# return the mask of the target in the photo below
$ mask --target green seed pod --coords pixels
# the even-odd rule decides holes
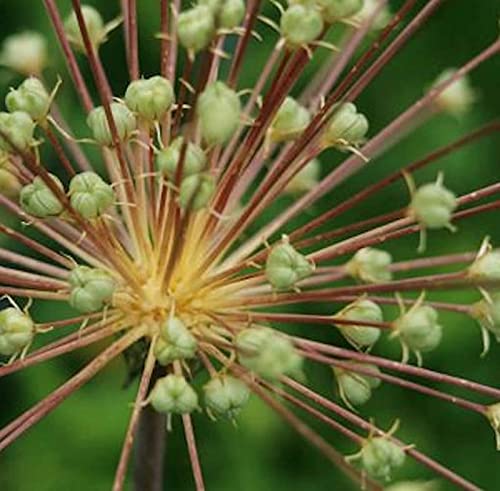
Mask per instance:
[[[196,339],[180,318],[173,317],[166,320],[162,327],[161,334],[155,345],[155,357],[160,364],[165,366],[176,360],[193,358],[196,353],[198,345]]]
[[[198,408],[198,396],[194,389],[186,380],[183,376],[170,374],[162,378],[158,379],[150,394],[151,403],[155,410],[161,413],[188,414]]]
[[[345,266],[347,273],[353,277],[364,282],[371,283],[387,282],[391,280],[392,274],[390,270],[390,266],[392,262],[392,258],[390,254],[385,251],[373,248],[367,247],[359,250]]]
[[[91,42],[93,46],[94,50],[98,50],[99,46],[106,41],[106,38],[108,31],[100,14],[94,7],[87,5],[83,5],[81,9],[84,20],[89,36]],[[66,19],[64,23],[64,29],[69,40],[76,48],[85,53],[86,51],[85,46],[78,22],[77,17],[75,12],[72,12]]]
[[[478,322],[494,335],[497,341],[500,342],[500,292],[493,292],[488,299],[482,300],[473,305],[470,312],[472,317],[478,320]]]
[[[363,6],[361,10],[352,18],[353,22],[362,23],[372,16],[375,10],[378,9],[378,13],[376,17],[372,22],[370,28],[372,31],[376,31],[384,29],[389,23],[391,21],[392,15],[391,11],[388,5],[386,3],[381,9],[380,3],[376,0],[362,0]]]
[[[214,15],[209,7],[205,5],[199,5],[180,13],[178,17],[177,30],[180,44],[186,49],[192,53],[196,53],[208,47],[215,35],[215,22]]]
[[[233,419],[237,416],[248,401],[251,393],[245,383],[238,379],[231,376],[224,375],[212,378],[204,387],[204,400],[208,411],[215,416],[225,417],[229,419]]]
[[[198,99],[196,109],[199,120],[200,128],[203,139],[210,145],[215,145],[224,143],[231,137],[239,125],[241,109],[241,104],[236,92],[228,87],[225,83],[218,81],[207,86]]]
[[[72,307],[83,313],[89,313],[98,311],[103,309],[106,304],[110,302],[114,293],[116,288],[116,284],[113,278],[105,271],[96,268],[92,268],[85,266],[76,266],[70,274],[69,281],[71,288],[69,302]]]
[[[113,138],[108,123],[104,107],[100,106],[93,109],[89,114],[87,118],[87,123],[93,134],[94,139],[100,144],[106,146],[114,146]],[[135,130],[137,125],[135,116],[124,103],[114,102],[110,104],[112,114],[117,130],[119,140],[122,141],[129,139]]]
[[[358,367],[372,371],[376,374],[381,374],[377,366],[371,364],[349,363],[353,367],[353,371],[335,367],[333,370],[337,381],[339,392],[341,397],[348,406],[359,406],[365,404],[371,397],[373,389],[377,388],[380,384],[381,380],[375,376],[371,376],[356,372],[354,368]]]
[[[38,121],[45,119],[49,110],[50,102],[50,97],[42,83],[38,78],[30,77],[25,80],[16,90],[12,89],[6,96],[5,101],[7,109],[12,113],[16,111],[21,111],[30,115],[33,120]]]
[[[320,160],[316,159],[313,159],[304,166],[289,182],[285,187],[284,192],[294,196],[303,194],[311,190],[319,183],[321,170]]]
[[[0,64],[5,66],[26,76],[35,75],[40,75],[47,64],[47,43],[45,38],[39,33],[30,31],[26,31],[21,33],[12,35],[6,38],[3,43],[0,55]]]
[[[32,182],[21,189],[20,196],[20,203],[24,211],[29,214],[38,218],[45,218],[53,216],[57,216],[61,214],[63,210],[63,205],[52,191],[43,180],[40,176],[36,176]],[[61,191],[64,192],[63,185],[55,175],[49,174],[50,178]]]
[[[397,444],[385,437],[372,437],[367,440],[363,446],[361,452],[361,460],[363,468],[368,474],[375,478],[390,480],[392,472],[395,468],[402,466],[405,460],[405,451]]]
[[[213,176],[209,174],[200,173],[184,178],[181,184],[179,195],[179,203],[181,208],[185,209],[189,208],[194,211],[199,210],[207,206],[215,190],[215,180]]]
[[[157,121],[165,115],[170,109],[174,101],[174,93],[171,82],[162,76],[154,76],[150,78],[132,81],[127,88],[125,95],[125,102],[130,109],[136,113],[142,118],[149,121]]]
[[[296,351],[294,346],[290,340],[279,333],[270,328],[247,328],[240,332],[235,339],[235,345],[239,352],[238,358],[241,364],[266,379],[271,380],[277,380],[284,375],[300,375],[302,366],[303,359]]]
[[[28,150],[35,140],[33,134],[35,127],[35,125],[29,114],[20,111],[16,111],[11,113],[4,112],[0,112],[0,131],[6,135],[8,140],[0,136],[0,150],[3,150],[7,152],[24,151]]]
[[[22,187],[22,186],[16,174],[15,173],[15,169],[12,165],[9,158],[9,154],[5,152],[0,151],[0,194],[9,198],[17,198]]]
[[[232,29],[240,25],[244,17],[246,8],[244,0],[224,0],[221,5],[216,18],[218,26],[225,29]]]
[[[452,115],[458,117],[462,116],[469,111],[472,105],[477,99],[476,91],[471,87],[469,77],[465,76],[458,79],[447,87],[446,89],[437,96],[435,103],[439,109]],[[454,75],[458,70],[451,68],[441,73],[432,85],[433,88],[444,82]]]
[[[324,27],[323,19],[320,12],[314,7],[296,4],[290,7],[282,14],[280,24],[281,34],[290,48],[299,48],[310,43],[318,38]]]
[[[385,488],[385,491],[438,491],[439,487],[438,483],[434,481],[402,481],[395,484]]]
[[[85,219],[94,219],[101,216],[115,201],[116,197],[112,187],[108,184],[97,174],[91,171],[88,171],[75,175],[72,179],[69,186],[69,193],[72,207]]]
[[[307,127],[311,118],[308,110],[291,97],[286,97],[283,103],[280,107],[268,131],[268,136],[271,141],[277,143],[292,140],[301,134]]]
[[[332,23],[352,16],[360,12],[363,6],[363,0],[318,0],[318,4],[322,9],[322,14],[325,22]]]
[[[167,147],[159,151],[156,157],[156,165],[159,171],[165,176],[172,181],[174,181],[178,163],[181,155],[181,149],[183,141],[183,137],[178,137]],[[188,142],[184,159],[182,177],[185,178],[199,173],[203,171],[206,165],[206,156],[201,147],[192,142]]]
[[[500,452],[500,403],[496,403],[487,407],[486,416],[490,422],[491,426],[494,431],[496,440],[496,447]]]
[[[410,214],[424,227],[431,229],[438,229],[450,225],[452,214],[458,205],[457,200],[455,195],[441,184],[440,179],[437,182],[424,185],[417,189],[412,199],[409,209]]]
[[[361,298],[347,306],[335,315],[335,317],[344,320],[360,322],[361,325],[353,324],[343,324],[337,325],[338,329],[347,340],[357,348],[371,348],[380,337],[381,331],[377,327],[364,326],[362,322],[383,322],[383,314],[381,308],[375,303],[366,299]]]
[[[9,356],[15,355],[29,346],[33,339],[35,332],[34,323],[29,315],[13,307],[9,307],[0,311],[0,355]]]
[[[472,279],[480,281],[495,281],[500,280],[500,249],[492,249],[488,242],[486,240],[484,245],[478,256],[468,269],[468,274]]]
[[[274,289],[279,290],[287,290],[294,287],[297,282],[310,276],[314,270],[314,265],[303,255],[294,249],[288,242],[286,238],[281,243],[273,247],[266,260],[265,273],[267,279]]]
[[[343,103],[334,107],[334,112],[329,122],[324,135],[324,141],[327,146],[332,146],[341,150],[346,150],[351,146],[356,146],[362,144],[369,129],[369,124],[367,118],[362,114],[357,112],[356,106],[352,103]]]

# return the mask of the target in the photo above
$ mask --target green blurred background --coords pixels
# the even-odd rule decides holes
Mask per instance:
[[[124,374],[123,362],[119,360],[0,455],[0,491],[78,491],[110,489],[136,386],[121,391]],[[293,491],[316,489],[348,490],[354,488],[316,451],[255,399],[244,411],[237,427],[225,422],[211,423],[204,414],[194,415],[201,457],[209,489],[224,491],[286,490]],[[358,107],[369,116],[373,134],[419,97],[442,69],[461,65],[497,37],[497,19],[500,8],[497,0],[452,0],[445,4],[361,96]],[[402,418],[401,437],[488,490],[500,489],[500,467],[492,432],[486,420],[450,405],[385,384],[361,412],[364,417],[375,417],[378,424],[387,429],[395,418]],[[468,116],[459,120],[444,115],[436,118],[403,141],[310,210],[314,214],[336,203],[375,179],[497,116],[500,111],[499,87],[500,61],[497,57],[472,73],[471,80],[480,97]],[[479,330],[472,320],[454,315],[442,315],[446,333],[440,349],[425,358],[427,367],[461,375],[498,387],[500,347],[494,343],[488,357],[480,360],[481,344]],[[57,387],[103,347],[97,346],[30,369],[0,381],[0,421],[2,425]],[[460,194],[498,180],[500,173],[499,136],[484,139],[427,168],[415,176],[419,183],[434,179],[438,169],[445,170],[447,185]],[[59,72],[68,79],[40,0],[0,0],[0,37],[28,28],[47,32],[51,48],[50,80]],[[496,244],[500,243],[499,214],[489,214],[460,224],[460,232],[452,237],[447,231],[430,234],[428,254],[475,250],[487,232]],[[189,490],[194,488],[181,428],[177,420],[167,439],[167,490]],[[138,0],[143,74],[157,73],[158,43],[152,36],[158,29],[158,0]],[[409,195],[401,182],[335,222],[339,225],[406,204]],[[116,31],[101,51],[116,95],[122,94],[127,83],[120,32]],[[270,29],[260,26],[266,42],[253,44],[246,59],[241,87],[251,87],[275,38]],[[59,98],[70,121],[74,121],[79,134],[85,134],[82,113],[68,83]],[[318,390],[335,397],[329,369],[308,366],[307,378]],[[416,236],[388,245],[397,261],[416,256]],[[36,320],[48,320],[68,313],[58,305],[37,303],[32,312]],[[311,420],[311,424],[343,452],[351,453],[357,450],[333,432]],[[423,467],[408,461],[396,478],[432,478]],[[476,292],[437,293],[432,297],[457,302],[470,302],[479,298]],[[108,20],[118,13],[118,0],[92,1]],[[333,343],[344,343],[332,328],[317,329],[310,336]],[[400,353],[396,342],[381,342],[374,352],[398,358]],[[1,93],[20,80],[3,69],[0,73]],[[302,86],[324,54],[317,56],[298,86]],[[315,311],[332,314],[339,306],[327,305]],[[323,161],[324,173],[339,156],[332,156]],[[69,9],[69,0],[57,2],[65,14]],[[287,198],[281,198],[277,207],[287,206]],[[442,490],[455,489],[443,483]],[[388,317],[396,313],[387,308]]]

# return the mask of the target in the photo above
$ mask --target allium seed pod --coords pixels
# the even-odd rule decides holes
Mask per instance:
[[[0,54],[0,64],[1,64],[15,71],[27,76],[34,75],[40,75],[47,64],[47,43],[45,38],[39,33],[30,31],[26,31],[18,34],[11,35],[4,40]]]
[[[285,193],[292,195],[301,195],[311,190],[319,183],[321,171],[321,165],[319,159],[314,159],[309,162],[289,181],[284,190]]]
[[[367,440],[363,446],[361,452],[361,460],[363,468],[368,474],[375,478],[380,478],[385,480],[389,480],[394,469],[402,466],[405,460],[405,451],[397,444],[385,437],[380,437],[372,437]]]
[[[370,376],[363,373],[359,373],[354,370],[357,367],[365,368],[377,374],[381,374],[377,366],[371,364],[351,363],[353,371],[338,367],[334,367],[334,373],[337,381],[339,392],[342,398],[347,405],[358,406],[365,404],[371,397],[373,389],[377,388],[381,384],[381,380],[375,376]]]
[[[0,112],[0,131],[6,135],[7,140],[0,136],[0,150],[11,152],[16,150],[25,151],[33,144],[34,140],[33,134],[35,127],[35,125],[29,114],[20,111],[16,111],[11,113],[4,112]]]
[[[299,48],[310,43],[319,37],[324,27],[323,19],[320,12],[313,6],[307,6],[298,4],[290,7],[282,14],[280,24],[281,34],[289,47],[294,48]]]
[[[189,51],[195,53],[202,50],[208,46],[214,37],[215,33],[215,22],[214,15],[209,7],[205,5],[198,5],[190,9],[181,12],[178,17],[177,30],[180,44]]]
[[[85,219],[93,219],[101,216],[115,201],[116,197],[112,187],[108,184],[97,174],[91,171],[88,171],[75,175],[72,179],[69,186],[69,194],[72,207]]]
[[[489,420],[492,427],[495,433],[496,443],[496,447],[500,452],[500,402],[491,405],[487,407],[486,415]]]
[[[265,268],[265,273],[267,279],[274,289],[279,290],[287,290],[293,288],[297,282],[310,276],[314,270],[314,265],[302,254],[297,251],[285,238],[281,243],[273,247],[267,258]]]
[[[318,4],[322,9],[322,14],[325,22],[332,23],[352,16],[358,13],[363,8],[363,0],[318,0]]]
[[[204,394],[204,400],[208,411],[215,416],[225,417],[229,419],[233,419],[237,416],[248,401],[250,396],[250,391],[245,383],[238,379],[227,375],[221,375],[213,378],[203,386]]]
[[[36,176],[32,182],[21,189],[20,196],[20,203],[25,212],[38,218],[45,218],[53,216],[57,216],[63,212],[63,205],[53,192],[40,176]],[[48,174],[57,187],[64,193],[64,189],[62,183],[55,175]]]
[[[0,355],[9,356],[15,355],[30,345],[35,334],[34,323],[29,315],[13,307],[9,307],[0,311]]]
[[[124,141],[130,138],[133,133],[136,129],[137,122],[135,116],[124,103],[114,102],[110,104],[112,114],[116,127],[119,140]],[[107,146],[113,146],[113,139],[106,115],[104,107],[100,106],[93,109],[89,114],[87,118],[87,124],[91,130],[96,141],[102,145]]]
[[[170,109],[174,101],[174,93],[171,82],[162,76],[154,76],[150,78],[132,81],[127,88],[125,95],[125,102],[130,109],[136,113],[142,118],[149,121],[156,121],[163,117]]]
[[[96,51],[105,40],[108,32],[101,15],[95,8],[89,5],[82,5],[81,9],[90,40],[93,46]],[[70,42],[82,52],[86,52],[84,41],[81,33],[76,14],[73,11],[66,19],[64,23],[64,28]]]
[[[156,157],[156,165],[158,169],[163,175],[174,181],[178,163],[181,155],[181,149],[183,141],[183,137],[178,137],[167,147],[160,150]],[[185,178],[203,171],[206,165],[206,155],[200,146],[192,142],[188,142],[184,159],[182,177]]]
[[[344,320],[355,321],[360,322],[360,325],[354,324],[341,324],[337,325],[339,330],[350,343],[359,348],[371,348],[380,337],[381,331],[377,327],[364,326],[362,322],[383,322],[383,314],[381,308],[375,303],[367,299],[361,298],[347,306],[335,315],[335,317]]]
[[[218,26],[222,28],[228,29],[232,29],[238,26],[242,21],[244,17],[246,8],[244,0],[224,0],[221,5],[216,18]]]
[[[162,378],[158,379],[150,394],[151,403],[155,410],[162,413],[185,414],[191,413],[198,408],[198,396],[194,389],[186,380],[183,376],[170,374]]]
[[[29,77],[16,89],[11,90],[7,95],[5,99],[6,107],[10,112],[21,111],[30,115],[33,120],[38,121],[45,119],[49,110],[50,102],[50,96],[41,81],[35,77]]]
[[[500,249],[491,249],[488,243],[484,250],[484,253],[480,253],[476,259],[471,265],[468,270],[468,275],[475,280],[492,281],[500,280]]]
[[[461,116],[468,111],[477,98],[476,91],[471,87],[469,77],[465,76],[458,79],[450,85],[442,92],[437,97],[435,102],[439,109],[448,113],[454,116]],[[451,68],[442,72],[435,81],[432,86],[434,87],[446,81],[456,73],[456,69]]]
[[[383,29],[388,25],[392,18],[392,14],[390,9],[388,5],[386,4],[381,7],[380,3],[376,0],[362,0],[363,5],[360,11],[352,17],[352,20],[359,23],[365,22],[369,18],[370,18],[377,8],[379,12],[376,17],[372,22],[370,29],[373,31],[377,31]]]
[[[200,94],[197,104],[196,110],[199,119],[200,129],[203,139],[210,145],[215,145],[225,143],[233,134],[237,128],[240,120],[241,104],[237,93],[222,82],[218,81],[207,86],[204,91]]]
[[[102,309],[106,304],[110,302],[116,288],[116,283],[109,273],[100,269],[83,266],[77,266],[71,272],[69,278],[71,289],[69,300],[70,305],[82,313],[91,313]]]
[[[187,209],[188,208],[195,211],[199,210],[207,206],[215,190],[215,180],[212,175],[204,173],[194,174],[183,179],[179,193],[179,203],[182,209]]]
[[[241,364],[266,379],[272,380],[276,380],[285,375],[300,375],[302,366],[303,359],[296,351],[294,346],[290,340],[279,333],[270,328],[247,328],[240,332],[235,339],[235,345],[239,352],[238,357]]]
[[[392,274],[390,270],[390,266],[392,262],[392,258],[390,254],[385,251],[374,248],[367,247],[359,250],[345,266],[347,273],[353,277],[359,280],[370,283],[386,282],[391,280]]]
[[[333,114],[329,122],[324,135],[324,140],[326,145],[335,147],[341,150],[346,150],[350,146],[356,146],[362,144],[369,129],[369,124],[367,118],[362,114],[358,112],[356,106],[352,103],[348,102],[335,106]]]
[[[268,133],[270,140],[276,143],[292,140],[301,134],[305,130],[309,123],[311,118],[308,110],[291,97],[286,97],[283,103],[280,107],[268,131]]]
[[[196,353],[198,345],[195,337],[186,326],[182,320],[177,317],[173,317],[167,319],[162,327],[160,336],[155,345],[155,356],[158,362],[163,365],[167,365],[176,360],[193,358]]]
[[[0,194],[9,198],[17,198],[22,187],[21,183],[15,173],[15,169],[10,162],[9,155],[0,151]]]
[[[472,306],[471,311],[471,315],[478,320],[481,325],[493,334],[498,342],[500,342],[500,292],[493,292],[488,299],[481,300]]]
[[[385,491],[438,491],[439,487],[438,483],[434,481],[402,481],[385,488]]]

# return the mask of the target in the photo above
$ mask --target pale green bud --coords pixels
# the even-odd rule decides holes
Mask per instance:
[[[109,273],[100,269],[83,266],[77,266],[70,272],[69,281],[71,288],[69,302],[71,306],[83,313],[89,313],[98,311],[104,308],[105,305],[110,302],[116,288],[116,283]]]
[[[383,314],[381,308],[375,303],[369,300],[361,298],[350,304],[335,315],[335,317],[344,320],[360,322],[360,325],[354,324],[341,324],[337,325],[339,330],[350,343],[359,348],[371,348],[379,338],[381,333],[379,328],[361,325],[365,322],[383,322]]]
[[[313,159],[304,166],[289,182],[285,187],[284,192],[293,195],[301,195],[311,190],[319,183],[321,170],[320,160],[316,159]]]
[[[356,372],[354,368],[358,367],[369,370],[375,374],[381,374],[377,366],[370,364],[350,363],[353,369],[349,370],[342,368],[334,367],[334,372],[338,386],[340,395],[347,405],[358,406],[365,404],[371,397],[373,389],[377,388],[381,384],[381,380],[374,375],[372,376]]]
[[[12,356],[28,347],[32,341],[35,333],[34,324],[29,315],[13,307],[9,307],[0,311],[0,354],[6,356]]]
[[[21,33],[12,35],[6,38],[3,43],[0,55],[0,64],[5,66],[26,76],[33,75],[39,75],[45,67],[47,63],[47,43],[45,38],[39,33],[30,31],[26,31]]]
[[[198,408],[198,396],[192,386],[186,380],[183,376],[170,374],[162,378],[158,379],[150,394],[151,403],[155,410],[161,413],[186,414],[190,413]]]
[[[88,5],[83,5],[81,9],[85,24],[89,37],[94,49],[97,50],[102,43],[106,41],[106,37],[108,32],[105,25],[102,17],[98,11],[93,7]],[[69,41],[74,44],[76,48],[83,52],[86,52],[85,46],[79,25],[77,17],[75,12],[72,12],[66,19],[64,23],[64,28]]]
[[[434,481],[402,481],[385,488],[385,491],[438,491],[439,487],[438,483]]]
[[[215,190],[215,180],[212,175],[200,173],[192,175],[183,179],[180,187],[179,198],[180,208],[185,209],[189,208],[194,211],[199,210],[207,206]]]
[[[174,93],[171,82],[162,76],[154,76],[150,78],[132,81],[127,88],[125,95],[125,102],[129,108],[143,118],[149,121],[156,121],[163,117],[170,109],[174,101]]]
[[[9,156],[6,152],[3,156],[0,150],[0,195],[6,196],[9,198],[17,198],[22,187],[21,183],[15,173],[15,168],[10,164]]]
[[[484,253],[479,255],[469,268],[468,272],[469,276],[476,280],[489,281],[496,281],[500,280],[500,249],[494,249],[488,248]]]
[[[85,219],[93,219],[102,215],[115,201],[116,196],[111,186],[104,181],[98,174],[90,171],[86,171],[76,175],[72,179],[69,186],[69,194],[72,207]]]
[[[486,412],[486,416],[490,422],[491,426],[494,431],[496,440],[496,447],[500,452],[500,402],[488,406]]]
[[[235,345],[239,352],[238,357],[241,364],[266,379],[272,380],[276,380],[285,375],[300,375],[302,366],[303,359],[297,352],[292,342],[287,338],[270,328],[247,328],[240,332],[235,339]]]
[[[281,34],[289,46],[293,48],[298,48],[308,44],[317,39],[323,30],[324,25],[322,15],[316,8],[297,4],[290,7],[282,14],[280,24]]]
[[[129,139],[135,130],[137,125],[135,116],[125,104],[117,102],[110,103],[111,112],[116,126],[119,141],[124,141]],[[96,141],[102,145],[107,146],[113,146],[114,143],[104,107],[100,106],[93,109],[89,114],[87,118],[87,124],[91,130]]]
[[[238,26],[242,21],[244,17],[246,8],[244,0],[226,0],[222,2],[222,3],[217,16],[217,21],[218,25],[222,28],[228,29],[232,29]]]
[[[210,44],[215,35],[215,22],[214,15],[209,7],[205,5],[198,5],[180,13],[178,18],[177,29],[180,44],[189,51],[195,53],[204,49]]]
[[[308,110],[291,97],[286,97],[283,103],[280,107],[268,131],[269,139],[275,143],[292,140],[301,134],[307,127],[311,118]]]
[[[38,218],[45,218],[61,214],[63,210],[63,205],[53,192],[40,176],[36,176],[32,182],[21,189],[20,196],[20,203],[25,212]],[[56,175],[48,174],[56,186],[63,192],[65,191],[62,184]]]
[[[239,125],[241,109],[241,104],[238,96],[236,92],[228,87],[225,83],[218,81],[208,85],[198,98],[196,109],[199,120],[201,135],[208,144],[212,145],[221,144],[227,141],[233,134]]]
[[[50,97],[43,84],[38,78],[30,77],[25,80],[16,90],[12,89],[6,96],[5,101],[7,109],[12,113],[16,111],[21,111],[30,115],[33,120],[38,121],[45,119],[49,110],[50,102]]]
[[[181,149],[183,141],[183,137],[178,137],[167,147],[159,151],[156,157],[156,163],[158,170],[172,181],[174,181],[178,163],[181,155]],[[185,153],[182,177],[187,177],[202,172],[206,165],[206,155],[200,146],[188,141]]]
[[[431,351],[437,348],[442,338],[442,327],[438,322],[438,313],[433,307],[426,305],[413,307],[394,322],[394,326],[400,337],[404,345],[415,352],[426,352]]]
[[[196,353],[198,345],[195,337],[185,325],[183,321],[175,316],[167,319],[162,327],[160,336],[156,342],[155,347],[155,356],[158,362],[163,365],[167,365],[176,360],[193,358]]]
[[[361,10],[352,18],[353,21],[359,23],[365,22],[369,18],[370,18],[377,8],[379,12],[376,17],[372,22],[370,28],[374,31],[380,30],[385,28],[389,23],[391,21],[392,15],[391,11],[388,5],[386,4],[381,8],[378,0],[362,0],[363,6]]]
[[[0,112],[0,131],[6,135],[8,139],[4,139],[0,134],[0,149],[8,152],[17,151],[27,151],[34,141],[33,133],[35,128],[35,125],[29,114],[20,111],[16,111],[11,113],[4,112]]]
[[[385,437],[372,437],[366,441],[361,450],[361,460],[363,468],[368,474],[375,478],[379,478],[389,480],[394,469],[402,466],[405,460],[405,453],[401,446],[397,444]]]
[[[444,227],[449,226],[453,212],[458,205],[456,197],[453,193],[443,186],[439,180],[437,182],[424,185],[417,189],[413,197],[409,208],[410,212],[421,225],[430,229],[438,229]]]
[[[245,383],[238,379],[227,375],[213,377],[204,387],[204,400],[208,411],[215,416],[225,417],[229,419],[233,419],[237,416],[248,401],[251,393]]]
[[[355,146],[360,145],[364,141],[369,128],[369,124],[367,118],[362,114],[358,112],[356,106],[352,103],[342,103],[334,107],[334,112],[327,126],[324,136],[324,140],[326,145],[335,147],[341,150],[346,150],[350,146]]]
[[[482,300],[473,305],[471,309],[471,316],[478,320],[480,324],[493,333],[497,341],[500,342],[500,292],[495,292],[490,295],[488,299]]]
[[[364,282],[373,283],[386,282],[391,280],[392,274],[390,270],[390,266],[392,262],[392,258],[390,254],[385,251],[373,248],[367,247],[359,250],[345,266],[347,273],[353,277]]]
[[[451,84],[441,93],[436,98],[435,103],[439,109],[457,117],[461,116],[466,113],[477,99],[476,91],[473,89],[467,76],[463,76]],[[456,69],[450,68],[441,73],[432,85],[433,88],[447,80],[454,75],[457,71]]]
[[[363,0],[318,0],[318,4],[322,9],[323,19],[328,23],[332,23],[353,16],[361,10],[363,6]]]

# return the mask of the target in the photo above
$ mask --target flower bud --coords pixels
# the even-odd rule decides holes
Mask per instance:
[[[467,76],[463,76],[452,83],[442,92],[436,98],[435,103],[439,109],[452,115],[459,117],[466,113],[477,99],[476,92],[471,86],[469,78]],[[447,69],[439,75],[432,86],[434,88],[449,79],[456,73],[457,69]]]
[[[87,5],[83,5],[81,9],[85,25],[88,32],[89,38],[93,46],[94,50],[97,50],[102,43],[105,42],[108,31],[100,14],[94,7]],[[66,19],[64,23],[64,28],[69,41],[74,44],[76,48],[85,53],[86,51],[84,41],[80,29],[77,17],[75,12],[72,12]]]
[[[286,97],[283,103],[280,107],[268,131],[268,134],[271,141],[277,143],[292,140],[301,134],[306,128],[310,121],[310,114],[308,110],[291,97]]]
[[[167,319],[162,327],[160,336],[156,342],[155,347],[155,357],[160,364],[165,366],[176,360],[194,358],[198,346],[196,339],[180,318],[173,317]]]
[[[69,194],[72,207],[85,219],[93,219],[101,216],[115,201],[115,194],[111,186],[104,181],[98,174],[90,171],[86,171],[76,175],[72,179],[69,186]]]
[[[493,249],[489,243],[488,239],[485,239],[478,256],[468,269],[468,274],[472,279],[480,281],[496,281],[500,280],[500,249]]]
[[[313,159],[304,166],[289,182],[285,187],[284,192],[293,195],[301,195],[313,189],[319,183],[321,168],[319,159]]]
[[[192,387],[183,376],[170,374],[162,378],[158,379],[150,394],[151,403],[155,410],[161,413],[188,414],[198,408],[198,395]]]
[[[367,118],[362,114],[357,112],[356,106],[349,102],[334,106],[334,112],[327,126],[324,136],[324,140],[326,145],[335,147],[341,150],[346,150],[350,147],[360,145],[364,140],[369,128],[369,124]]]
[[[361,9],[352,19],[355,22],[360,23],[364,22],[373,15],[375,9],[378,9],[378,14],[372,22],[370,29],[374,31],[382,30],[388,25],[391,20],[392,16],[389,6],[386,4],[381,8],[379,0],[362,0],[363,7]]]
[[[287,238],[284,238],[281,243],[273,247],[267,258],[265,268],[265,273],[267,279],[274,289],[279,290],[287,290],[294,287],[297,282],[310,276],[314,270],[314,265],[303,255],[297,251],[293,246],[289,244]]]
[[[433,481],[402,481],[395,484],[385,488],[385,491],[438,491],[439,487],[437,482]]]
[[[363,6],[363,0],[319,0],[318,4],[322,9],[323,19],[328,23],[332,23],[353,16],[361,10]]]
[[[401,467],[405,460],[405,453],[401,446],[385,437],[372,437],[367,440],[363,446],[361,452],[361,460],[364,470],[370,475],[375,478],[390,480],[391,475],[394,468]]]
[[[3,43],[0,55],[0,64],[5,66],[26,76],[33,75],[40,75],[47,63],[47,43],[44,37],[39,33],[30,31],[26,31],[21,33],[12,35],[6,38]]]
[[[292,48],[298,48],[308,44],[317,39],[323,30],[323,19],[320,12],[313,6],[307,6],[298,4],[289,7],[282,15],[280,25],[281,33],[287,44]]]
[[[100,106],[93,109],[89,114],[87,118],[87,123],[93,134],[94,139],[100,144],[106,146],[113,146],[114,142],[105,111],[104,106]],[[112,114],[116,127],[119,140],[124,141],[130,138],[133,133],[136,129],[136,119],[134,115],[125,104],[117,102],[112,102],[110,106]]]
[[[218,81],[207,86],[198,99],[196,109],[199,120],[200,128],[202,137],[208,144],[213,145],[221,144],[227,141],[233,134],[239,125],[241,108],[241,104],[236,92],[228,87],[225,83]]]
[[[365,404],[371,398],[372,390],[376,388],[381,384],[381,380],[375,376],[370,376],[363,373],[356,372],[354,368],[358,367],[372,371],[375,374],[381,374],[377,366],[371,364],[349,363],[353,367],[353,371],[342,368],[334,367],[334,372],[337,382],[340,395],[343,401],[349,406],[359,406]]]
[[[270,328],[247,328],[240,332],[235,339],[235,345],[239,352],[238,357],[241,364],[266,379],[272,380],[276,380],[285,375],[300,375],[303,359],[297,352],[294,346],[290,340],[279,333]]]
[[[182,209],[186,209],[188,208],[194,211],[199,210],[207,206],[215,190],[215,180],[212,175],[200,173],[187,177],[182,181],[179,194],[179,204]]]
[[[0,131],[6,135],[8,139],[4,139],[0,134],[0,149],[8,152],[17,151],[26,151],[33,144],[34,140],[33,134],[35,126],[29,114],[20,111],[16,111],[11,113],[4,112],[0,112]]]
[[[30,316],[16,308],[11,307],[0,310],[0,355],[9,356],[15,355],[29,346],[33,339],[35,333],[34,324]]]
[[[341,324],[336,326],[347,340],[357,348],[371,348],[380,337],[380,329],[373,327],[363,325],[364,322],[383,322],[383,314],[381,308],[375,303],[366,299],[361,298],[347,306],[335,315],[335,318],[351,321],[360,322],[360,324]]]
[[[240,25],[244,17],[246,8],[244,0],[224,0],[221,5],[217,17],[217,23],[219,27],[227,29],[232,29]]]
[[[473,305],[470,312],[472,317],[478,320],[481,325],[493,334],[498,342],[500,342],[500,292],[493,292],[488,298],[480,301]]]
[[[159,151],[156,157],[156,163],[158,170],[172,181],[174,181],[178,163],[180,159],[183,141],[183,137],[178,137],[167,147]],[[201,147],[192,142],[188,142],[185,153],[182,176],[184,178],[197,174],[203,171],[206,165],[206,156]]]
[[[496,447],[500,452],[500,403],[496,403],[487,407],[486,415],[489,420],[492,427],[494,431],[496,440]]]
[[[20,203],[24,211],[29,214],[38,218],[45,218],[61,214],[63,210],[63,206],[57,197],[40,176],[36,176],[32,182],[21,189],[20,196]],[[64,192],[63,185],[55,175],[49,174],[50,178],[61,191]]]
[[[391,280],[392,274],[390,270],[390,266],[392,262],[392,258],[390,254],[385,251],[373,248],[367,247],[359,250],[345,266],[346,272],[353,277],[364,282],[371,283],[386,282]]]
[[[72,307],[83,313],[89,313],[98,311],[104,308],[105,304],[110,302],[116,288],[116,283],[109,273],[100,269],[83,266],[76,266],[69,275],[69,281],[71,288],[69,302]]]
[[[204,398],[207,410],[215,416],[225,417],[229,419],[233,419],[237,416],[248,401],[251,393],[245,383],[238,379],[231,376],[224,375],[212,378],[204,387]]]
[[[16,90],[12,89],[7,95],[5,99],[6,106],[9,112],[21,111],[30,115],[33,120],[38,121],[45,119],[49,110],[50,102],[50,97],[43,84],[38,78],[30,77],[25,80]]]
[[[215,22],[214,15],[209,7],[205,5],[199,5],[180,13],[178,17],[177,30],[180,44],[190,52],[195,53],[204,49],[210,44],[215,35]]]
[[[128,107],[142,118],[149,121],[157,121],[165,115],[171,107],[174,101],[174,93],[171,82],[162,76],[154,76],[150,78],[132,81],[127,88],[125,95],[125,101]]]

